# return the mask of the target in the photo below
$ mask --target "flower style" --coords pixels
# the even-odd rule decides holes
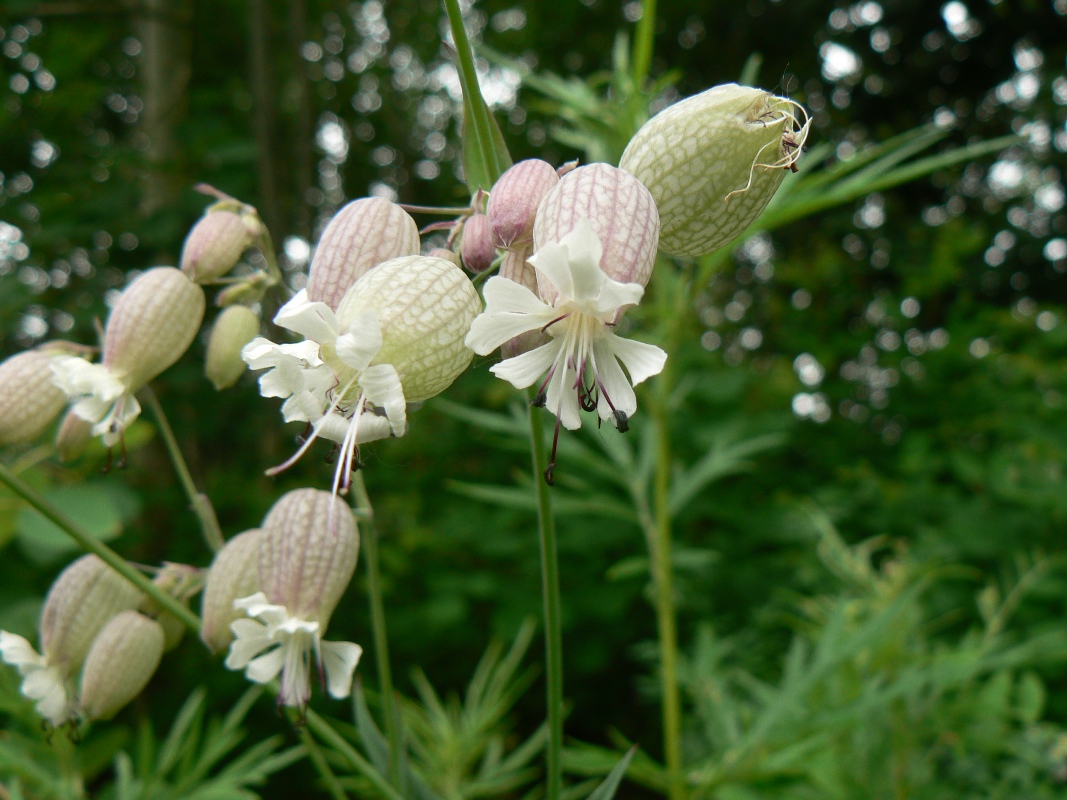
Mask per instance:
[[[482,356],[514,337],[530,331],[543,330],[553,338],[545,345],[497,363],[490,371],[520,389],[528,387],[545,375],[534,401],[549,409],[567,429],[581,427],[579,411],[596,409],[600,418],[625,431],[638,403],[632,387],[662,370],[667,354],[658,347],[621,338],[610,330],[621,310],[640,302],[644,289],[639,283],[621,283],[608,277],[600,266],[604,248],[590,221],[584,217],[560,242],[544,244],[528,262],[556,289],[553,301],[545,302],[524,285],[498,277],[491,278],[483,289],[487,308],[473,323],[465,343]],[[628,381],[619,362],[630,375]]]
[[[321,641],[319,622],[292,616],[285,606],[270,604],[263,592],[235,601],[234,607],[245,611],[252,618],[235,620],[231,626],[235,639],[225,663],[229,669],[244,669],[247,677],[255,683],[266,683],[281,675],[280,699],[283,705],[305,707],[310,699],[311,673],[311,654],[321,667],[328,693],[337,700],[350,695],[354,672],[362,653],[362,648],[355,643]]]
[[[391,259],[368,272],[348,290],[335,312],[327,303],[310,300],[305,290],[297,294],[277,314],[274,323],[306,338],[302,343],[278,345],[260,336],[244,348],[242,356],[252,369],[269,369],[260,379],[261,395],[286,399],[281,410],[286,421],[306,421],[313,430],[298,451],[287,461],[267,472],[272,475],[294,464],[319,436],[341,445],[333,485],[334,494],[347,489],[360,444],[407,433],[407,403],[422,401],[443,391],[469,363],[472,354],[463,344],[463,338],[479,307],[477,294],[460,268],[441,258],[410,256]]]

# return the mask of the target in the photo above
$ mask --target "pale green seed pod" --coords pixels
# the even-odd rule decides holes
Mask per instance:
[[[474,213],[463,223],[462,242],[462,259],[466,267],[472,272],[477,273],[482,272],[490,267],[496,255],[496,251],[492,241],[488,217],[481,213]]]
[[[662,220],[660,248],[667,253],[683,256],[701,256],[724,246],[741,234],[762,212],[801,153],[810,125],[806,112],[796,102],[755,88],[730,84],[718,86],[668,107],[650,120],[632,137],[619,165],[642,181],[654,195]]]
[[[123,377],[130,393],[135,392],[174,363],[185,353],[200,327],[205,307],[204,291],[177,268],[170,267],[155,267],[141,274],[124,290],[112,310],[105,329],[103,364],[117,375]]]
[[[159,666],[164,651],[165,637],[163,629],[158,622],[136,611],[125,611],[111,619],[96,637],[85,661],[81,682],[80,702],[83,713],[90,720],[108,720],[138,695],[145,687]]]
[[[382,198],[370,197],[358,199],[346,205],[333,217],[321,236],[311,263],[307,291],[309,300],[323,302],[335,310],[350,287],[365,274],[380,263],[401,256],[418,255],[421,247],[418,226],[409,214],[398,205]]]
[[[66,394],[52,382],[53,374],[49,366],[54,354],[38,348],[19,353],[0,363],[0,446],[34,441],[56,418],[67,404]]]
[[[356,566],[359,542],[356,524],[350,508],[340,499],[328,492],[314,489],[298,489],[288,493],[278,500],[268,513],[263,523],[258,566],[260,588],[271,603],[284,606],[290,616],[320,623],[320,637],[350,581]]]
[[[600,239],[603,249],[600,267],[609,278],[622,283],[647,284],[654,265],[660,226],[659,214],[652,196],[642,183],[629,173],[605,163],[596,163],[577,168],[567,173],[543,199],[538,209],[533,231],[534,253],[547,243],[558,243],[577,226],[580,219],[587,218]],[[554,302],[557,293],[555,288],[539,272],[537,278],[541,297],[547,302]]]
[[[259,550],[263,535],[259,528],[246,531],[230,539],[215,556],[208,571],[202,596],[200,639],[214,652],[220,652],[226,649],[234,638],[230,626],[235,620],[246,617],[244,610],[235,610],[233,604],[235,600],[251,596],[260,590],[259,577]]]
[[[80,417],[71,410],[66,413],[56,433],[55,446],[61,462],[68,462],[78,458],[84,451],[91,439],[93,424]]]
[[[205,374],[217,390],[222,390],[234,385],[247,369],[247,365],[241,358],[241,349],[258,334],[260,329],[260,320],[258,315],[251,309],[243,305],[232,305],[225,308],[219,315],[209,336],[205,362]]]
[[[114,617],[121,612],[137,608],[142,598],[140,590],[94,555],[86,555],[75,561],[62,571],[48,592],[42,612],[39,628],[41,649],[50,664],[70,675],[80,666],[100,630]]]
[[[559,181],[559,174],[549,163],[538,159],[528,159],[515,164],[503,173],[491,190],[486,212],[489,219],[494,245],[503,248],[509,248],[531,242],[536,210],[544,197]]]
[[[231,210],[210,210],[194,225],[184,242],[179,266],[188,277],[199,284],[219,279],[236,266],[245,250],[251,247],[261,232],[263,226],[255,213],[242,213]]]
[[[479,296],[465,273],[448,260],[421,256],[394,259],[383,263],[367,274],[347,293],[337,310],[337,318],[342,327],[349,325],[359,311],[374,309],[381,325],[383,344],[372,364],[392,364],[397,371],[407,403],[418,402],[431,398],[446,389],[468,366],[473,354],[463,343],[472,322],[482,308]]]

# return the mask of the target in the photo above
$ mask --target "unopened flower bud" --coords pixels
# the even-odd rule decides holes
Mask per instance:
[[[218,391],[234,385],[248,367],[241,357],[241,349],[258,334],[260,327],[260,318],[252,309],[242,305],[233,305],[225,308],[219,315],[212,329],[208,342],[205,364],[205,374]]]
[[[66,394],[53,383],[50,364],[54,354],[40,348],[19,353],[0,363],[0,446],[30,442],[37,438],[59,414],[67,403]]]
[[[312,489],[298,489],[285,494],[269,511],[263,523],[259,555],[259,583],[270,603],[284,606],[291,616],[319,623],[321,634],[353,575],[358,555],[358,531],[350,508],[342,501],[328,492]]]
[[[464,222],[462,236],[462,259],[467,268],[472,272],[482,272],[490,267],[496,254],[496,250],[491,239],[489,220],[485,213],[475,213]]]
[[[557,172],[548,162],[537,159],[528,159],[515,164],[503,173],[491,190],[486,213],[490,222],[494,245],[505,249],[531,240],[535,215],[542,198],[560,181]]]
[[[206,283],[222,277],[236,265],[244,251],[252,246],[262,229],[262,225],[255,213],[230,210],[210,210],[194,225],[184,242],[180,262],[181,270],[197,283]]]
[[[188,601],[201,587],[201,570],[185,564],[166,562],[153,579],[153,584],[181,603],[187,605]],[[158,621],[164,632],[165,639],[164,650],[169,651],[176,647],[184,634],[185,626],[177,617],[162,608],[153,598],[145,596],[138,610]]]
[[[505,254],[498,274],[502,277],[522,285],[535,294],[538,292],[536,272],[533,265],[526,260],[532,255],[532,243],[508,250]],[[501,344],[501,356],[506,359],[525,353],[547,343],[551,339],[545,332],[535,330],[523,333]]]
[[[794,101],[755,88],[730,84],[718,86],[668,107],[650,120],[632,137],[619,166],[639,178],[654,195],[663,223],[659,245],[666,253],[685,256],[700,256],[725,245],[742,233],[762,212],[781,183],[787,170],[794,167],[811,127],[804,109]]]
[[[367,272],[380,263],[401,256],[419,255],[420,239],[417,225],[408,213],[398,205],[382,198],[369,197],[355,200],[345,206],[333,217],[321,236],[311,264],[307,289],[309,300],[325,302],[334,311],[349,288]]]
[[[608,277],[620,283],[646,285],[654,265],[660,224],[655,202],[649,192],[641,182],[629,173],[604,163],[596,163],[576,168],[562,177],[556,187],[546,195],[538,210],[534,228],[534,253],[538,252],[544,245],[559,242],[575,229],[581,219],[588,219],[603,248],[600,267]],[[541,297],[548,303],[554,302],[558,291],[538,272],[538,281]]]
[[[428,257],[437,258],[442,258],[451,262],[458,267],[462,267],[462,261],[460,255],[455,252],[455,251],[444,248],[432,248],[427,254]]]
[[[215,653],[227,648],[233,639],[230,625],[234,620],[245,617],[245,612],[234,608],[234,601],[252,595],[260,589],[258,573],[259,565],[259,550],[262,534],[261,529],[251,529],[231,538],[215,556],[208,571],[202,596],[200,639]]]
[[[113,618],[98,634],[86,659],[82,675],[80,701],[82,710],[89,720],[105,720],[111,718],[142,691],[158,668],[164,649],[165,638],[163,629],[158,622],[136,611],[125,611]]]
[[[35,702],[35,708],[48,726],[57,727],[66,723],[76,716],[71,683],[73,675],[84,659],[95,637],[114,616],[136,606],[140,599],[139,591],[95,556],[87,555],[68,566],[52,586],[45,601],[39,626],[40,654],[23,637],[0,630],[0,659],[15,666],[23,677],[21,693]]]
[[[396,369],[407,403],[421,402],[438,394],[448,387],[469,364],[473,354],[463,343],[471,323],[481,308],[481,301],[469,278],[450,261],[422,256],[410,256],[387,261],[365,275],[345,296],[337,311],[337,318],[343,328],[350,325],[360,313],[370,310],[376,314],[382,330],[382,345],[374,359],[375,364],[390,364]]]
[[[80,417],[73,410],[69,410],[62,419],[56,434],[55,445],[58,456],[62,462],[69,462],[79,457],[84,451],[92,437],[92,423]]]
[[[174,363],[184,354],[198,331],[204,314],[205,302],[203,290],[179,270],[172,267],[156,267],[141,274],[124,290],[113,308],[106,325],[103,363],[114,375],[123,376],[128,393],[135,392]]]

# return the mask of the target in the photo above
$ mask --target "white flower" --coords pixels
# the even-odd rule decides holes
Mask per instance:
[[[308,300],[306,290],[302,290],[280,309],[274,321],[278,325],[306,337],[304,342],[278,345],[260,336],[243,349],[242,357],[252,369],[271,369],[259,379],[263,397],[287,398],[282,410],[285,421],[310,421],[313,431],[293,457],[269,472],[273,474],[294,464],[319,436],[341,443],[334,482],[334,491],[347,484],[358,444],[393,436],[402,436],[407,432],[406,401],[396,368],[389,364],[370,365],[382,347],[382,330],[375,311],[367,310],[356,315],[348,325],[343,327],[328,304]]]
[[[266,683],[281,675],[280,704],[304,708],[310,699],[312,653],[317,671],[324,676],[327,690],[331,697],[342,699],[350,695],[354,672],[362,653],[362,647],[350,642],[328,642],[320,640],[320,622],[291,616],[285,606],[270,604],[265,594],[261,592],[234,602],[235,609],[244,609],[251,619],[238,619],[230,626],[235,636],[225,663],[229,669],[244,669],[247,678],[257,683]]]
[[[567,429],[580,428],[579,409],[597,410],[599,417],[624,431],[637,405],[632,386],[662,371],[667,353],[655,346],[623,339],[610,330],[622,309],[640,302],[644,290],[640,284],[612,281],[600,266],[604,247],[588,219],[583,218],[559,243],[545,243],[528,261],[557,291],[552,303],[545,302],[525,286],[498,276],[490,279],[484,288],[486,310],[476,318],[466,339],[467,346],[482,356],[521,333],[540,330],[553,337],[549,343],[496,364],[490,371],[520,389],[530,387],[544,374],[536,401],[550,410]],[[629,374],[628,381],[620,362]]]
[[[18,669],[23,678],[21,689],[22,694],[35,702],[35,710],[51,727],[58,727],[75,718],[76,713],[68,678],[58,666],[50,665],[46,657],[37,653],[25,638],[0,630],[0,659]]]
[[[72,411],[76,416],[92,424],[92,434],[101,437],[106,446],[111,447],[120,441],[125,430],[140,413],[140,406],[123,377],[103,364],[95,364],[75,356],[61,356],[52,360],[53,381],[74,403]]]

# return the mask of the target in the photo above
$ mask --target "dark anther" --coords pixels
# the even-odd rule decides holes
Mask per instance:
[[[613,414],[616,426],[619,431],[624,433],[628,431],[628,415],[623,411],[614,409]]]
[[[554,480],[553,475],[555,464],[551,463],[546,469],[543,474],[544,475],[544,479],[547,485],[552,486],[554,485]]]
[[[336,461],[340,448],[341,447],[335,443],[325,458],[325,463],[332,466]]]
[[[797,173],[799,170],[796,164],[797,163],[793,163],[789,165],[789,167],[792,173]]]
[[[544,408],[546,404],[547,398],[547,393],[541,390],[529,403],[534,407],[540,408]]]

